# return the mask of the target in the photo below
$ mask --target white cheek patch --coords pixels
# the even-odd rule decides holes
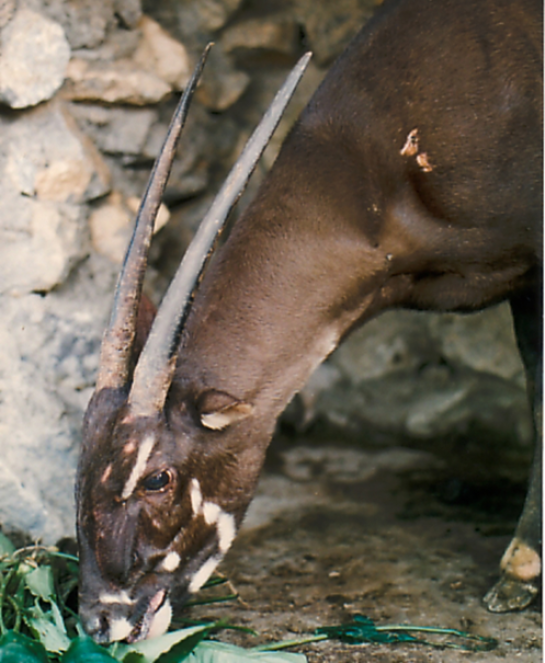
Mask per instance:
[[[100,594],[99,598],[99,602],[103,604],[118,604],[131,605],[135,602],[130,597],[126,591],[122,591],[116,594],[112,593],[104,593]]]
[[[172,616],[172,609],[169,601],[167,600],[155,614],[151,622],[146,638],[153,638],[164,634],[167,630],[170,624]]]
[[[162,561],[159,567],[159,570],[169,572],[176,570],[180,564],[181,560],[180,555],[174,551],[170,551],[165,557]]]
[[[193,513],[198,516],[201,512],[203,500],[202,494],[199,481],[194,477],[191,482],[190,492],[190,496]]]
[[[221,556],[213,556],[208,559],[194,575],[188,587],[189,592],[194,593],[200,589],[209,578],[221,561]]]
[[[190,495],[193,511],[195,516],[203,515],[207,525],[215,525],[217,532],[219,549],[222,556],[228,551],[236,535],[235,517],[226,512],[216,503],[209,501],[204,501],[199,482],[195,477],[191,482]],[[216,558],[211,558],[201,569],[205,568],[207,563]],[[171,553],[163,561],[163,568],[168,557]],[[193,580],[198,577],[200,570]],[[215,564],[219,563],[219,559]]]
[[[119,641],[124,639],[130,634],[133,629],[133,627],[130,623],[126,618],[120,618],[112,621],[109,635],[111,641]]]
[[[205,502],[203,506],[203,513],[206,523],[209,525],[215,524],[217,522],[219,517],[222,512],[221,508],[217,504],[210,502]]]
[[[150,435],[145,437],[138,450],[137,457],[129,478],[126,483],[122,493],[122,499],[127,500],[135,490],[137,483],[144,473],[146,469],[147,463],[156,441],[154,435]]]

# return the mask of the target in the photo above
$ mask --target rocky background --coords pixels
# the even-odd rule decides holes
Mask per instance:
[[[89,0],[0,0],[0,472],[0,522],[5,530],[50,542],[73,533],[73,485],[83,411],[93,390],[101,334],[108,317],[114,284],[138,202],[178,97],[203,46],[211,39],[216,42],[193,107],[169,184],[154,245],[147,291],[157,301],[219,183],[295,60],[308,47],[314,51],[313,62],[245,197],[249,197],[272,162],[284,135],[333,60],[372,12],[375,0]],[[281,425],[283,433],[314,435],[333,429],[346,438],[381,445],[399,441],[423,448],[447,444],[465,472],[483,473],[475,459],[486,456],[485,468],[521,479],[529,453],[530,427],[522,367],[516,351],[508,308],[504,306],[470,317],[399,312],[386,314],[359,331],[322,366],[287,411]]]

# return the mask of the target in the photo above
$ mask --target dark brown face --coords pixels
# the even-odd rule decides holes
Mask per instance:
[[[86,428],[86,442],[80,465],[78,488],[78,534],[81,560],[80,615],[86,631],[101,643],[122,640],[136,641],[163,633],[170,624],[173,603],[179,603],[205,583],[229,548],[253,491],[248,488],[248,466],[240,463],[235,454],[228,452],[229,438],[235,431],[210,431],[192,424],[174,434],[165,420],[135,422],[121,413],[117,422],[93,431],[92,421]],[[107,436],[101,435],[108,429],[114,432]]]

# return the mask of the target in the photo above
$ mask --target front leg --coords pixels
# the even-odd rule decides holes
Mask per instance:
[[[499,580],[483,599],[490,612],[504,612],[521,609],[529,605],[539,591],[541,573],[542,531],[542,324],[541,289],[537,288],[533,291],[512,299],[511,304],[518,344],[525,365],[529,390],[532,400],[535,428],[535,450],[528,491],[523,510],[517,525],[514,536],[500,563],[501,575]]]

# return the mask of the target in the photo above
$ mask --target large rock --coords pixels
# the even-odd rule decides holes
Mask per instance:
[[[323,66],[331,63],[343,50],[362,25],[372,16],[373,12],[381,2],[377,0],[337,0],[333,2],[326,0],[295,0],[295,12],[304,29],[309,47],[313,51],[315,60]]]
[[[78,268],[69,284],[48,295],[29,294],[19,297],[0,296],[0,314],[3,322],[0,328],[0,433],[1,447],[0,480],[0,521],[4,530],[24,532],[33,539],[42,539],[47,543],[53,543],[61,537],[74,533],[74,510],[73,497],[75,470],[79,448],[80,427],[84,408],[90,396],[95,374],[100,340],[106,322],[115,275],[109,262],[94,258]]]
[[[66,83],[63,91],[66,99],[74,101],[83,101],[102,102],[110,104],[128,104],[140,106],[157,103],[169,95],[171,89],[169,85],[152,73],[145,71],[128,59],[114,62],[93,62],[79,58],[73,58],[70,62],[66,72]]]
[[[0,33],[0,101],[15,109],[29,107],[51,98],[62,84],[70,56],[70,47],[65,37],[62,27],[57,23],[33,11],[20,9]]]
[[[472,315],[434,314],[405,311],[388,312],[365,325],[351,336],[314,374],[286,413],[284,420],[300,429],[315,431],[335,429],[338,434],[380,444],[397,440],[427,448],[440,444],[454,447],[461,466],[470,464],[471,457],[489,456],[488,467],[493,471],[505,471],[519,481],[531,454],[532,424],[523,366],[517,350],[508,304],[504,304]]]
[[[179,91],[184,89],[190,77],[192,68],[187,51],[183,44],[171,37],[158,23],[147,16],[143,16],[139,23],[139,28],[143,34],[133,59],[144,69],[152,72],[171,86],[175,90]]]
[[[93,48],[101,44],[106,37],[107,31],[115,25],[115,13],[117,9],[115,0],[101,0],[97,2],[93,0],[79,0],[75,2],[71,0],[40,0],[45,12],[52,18],[63,26],[72,49]],[[131,16],[131,11],[122,7],[122,16]],[[129,4],[126,0],[120,4],[125,5]]]
[[[63,112],[62,106],[54,103],[37,108],[23,116],[0,116],[0,196],[3,202],[0,217],[0,292],[20,295],[34,291],[47,291],[62,282],[76,262],[84,256],[88,249],[88,236],[84,203],[108,190],[108,183],[104,179],[104,172],[97,170],[96,153],[90,154],[88,149],[80,140],[73,125]]]

